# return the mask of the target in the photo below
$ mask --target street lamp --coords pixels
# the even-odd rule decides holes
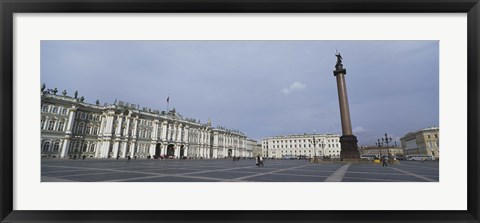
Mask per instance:
[[[388,137],[387,133],[385,133],[383,138],[381,138],[382,142],[384,142],[386,144],[387,150],[387,151],[389,150],[388,145],[390,143],[393,141],[391,137]],[[390,155],[389,153],[388,151],[388,155]]]
[[[315,160],[317,156],[316,149],[317,140],[315,138],[315,131],[314,129],[313,139],[311,139],[308,141],[312,144],[313,142],[314,148],[313,147],[314,152],[314,158]]]

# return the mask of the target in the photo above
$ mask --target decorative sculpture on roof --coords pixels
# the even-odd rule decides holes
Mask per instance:
[[[41,87],[41,92],[45,92],[44,91],[46,87],[45,83],[43,83]]]
[[[97,98],[96,102],[97,107],[100,103],[98,99]]]
[[[84,97],[83,96],[80,98],[80,102],[83,102],[84,101]]]
[[[55,96],[58,91],[57,87],[56,89],[55,87],[52,92],[53,92],[53,93]]]
[[[63,96],[66,96],[67,95],[67,91],[65,90],[63,90],[62,93]]]
[[[75,91],[74,94],[74,98],[76,99],[78,95],[78,91]]]

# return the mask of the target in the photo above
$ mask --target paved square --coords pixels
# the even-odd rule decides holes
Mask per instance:
[[[71,160],[51,159],[53,160],[43,159],[41,171],[42,182],[439,182],[439,163],[435,161],[403,161],[399,164],[391,164],[387,167],[378,164],[356,163],[349,164],[341,163],[310,163],[306,160],[265,160],[265,167],[257,167],[254,160],[242,160],[234,162],[230,159],[206,160],[133,160],[129,162],[125,160],[103,159]]]

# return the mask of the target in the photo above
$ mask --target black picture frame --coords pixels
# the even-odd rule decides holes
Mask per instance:
[[[361,222],[384,221],[407,222],[479,222],[479,177],[478,128],[479,62],[479,24],[480,5],[478,0],[356,0],[197,0],[146,0],[139,2],[132,0],[88,0],[83,1],[53,0],[0,0],[1,18],[1,47],[2,51],[0,63],[1,71],[1,108],[0,163],[0,216],[1,222],[147,222],[342,222]],[[467,13],[468,39],[468,156],[467,164],[468,170],[468,202],[466,211],[214,211],[51,211],[25,211],[13,210],[13,130],[13,72],[13,13],[48,13],[151,13],[156,12],[201,13],[205,12],[244,13],[350,13]]]

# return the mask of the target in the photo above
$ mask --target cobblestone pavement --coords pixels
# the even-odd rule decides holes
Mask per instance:
[[[439,163],[435,161],[402,161],[398,164],[391,164],[387,167],[378,164],[360,163],[347,164],[343,163],[310,163],[306,160],[265,160],[265,167],[257,167],[254,160],[242,160],[234,162],[230,159],[206,160],[133,160],[129,162],[123,159],[117,160],[97,159],[75,160],[51,160],[43,159],[41,171],[42,182],[66,182],[70,181],[79,182],[439,182]]]

